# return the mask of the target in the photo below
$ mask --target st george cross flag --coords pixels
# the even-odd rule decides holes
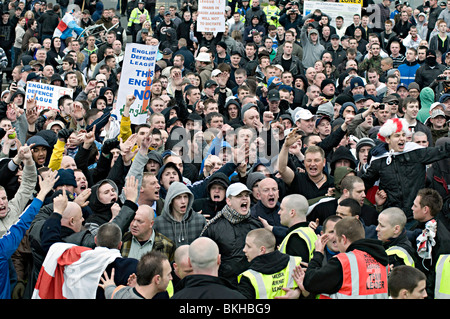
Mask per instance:
[[[107,266],[117,258],[121,256],[119,250],[102,247],[97,247],[93,249],[68,243],[55,243],[50,248],[41,268],[39,275],[33,294],[32,299],[95,299],[97,288],[102,275]]]

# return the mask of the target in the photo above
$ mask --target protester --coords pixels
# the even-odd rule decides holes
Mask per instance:
[[[448,165],[450,146],[450,55],[448,51],[448,9],[434,0],[417,3],[384,0],[376,4],[364,0],[354,13],[344,1],[333,4],[351,15],[334,17],[322,2],[306,16],[303,1],[238,1],[226,1],[225,22],[219,31],[200,29],[204,22],[216,29],[221,22],[203,18],[199,1],[185,0],[156,8],[153,0],[118,1],[118,7],[99,1],[4,1],[0,7],[0,62],[2,75],[0,105],[0,231],[7,235],[40,190],[36,179],[57,172],[60,179],[44,199],[43,206],[30,223],[20,244],[4,248],[8,252],[0,278],[11,278],[10,289],[3,298],[31,298],[38,274],[53,242],[60,241],[94,249],[96,232],[103,223],[116,223],[124,233],[121,257],[139,258],[154,250],[162,252],[172,263],[175,249],[187,246],[206,236],[218,246],[221,263],[216,263],[217,273],[207,278],[212,287],[237,287],[237,276],[251,268],[244,252],[245,238],[253,228],[271,231],[283,253],[298,256],[311,264],[305,282],[312,293],[338,293],[337,289],[321,289],[324,283],[311,280],[311,271],[317,266],[315,236],[331,238],[323,248],[321,265],[336,265],[340,238],[334,228],[338,221],[359,213],[365,237],[377,238],[377,224],[379,241],[370,241],[371,252],[384,256],[373,264],[385,268],[385,258],[396,266],[410,260],[434,266],[447,249],[432,249],[432,263],[419,251],[407,247],[405,235],[415,248],[417,238],[433,224],[416,216],[414,203],[419,190],[428,187],[440,193],[443,203],[436,215],[438,239],[450,228]],[[183,271],[179,267],[169,285],[139,282],[136,289],[120,289],[115,298],[159,297],[176,294]],[[65,191],[69,202],[67,213],[56,214],[53,201]],[[434,297],[434,281],[427,280],[427,299]],[[136,64],[148,64],[142,74],[130,73]],[[325,278],[338,288],[338,271]],[[184,255],[172,269],[184,264],[188,256]],[[202,282],[185,280],[198,290]],[[392,209],[405,218],[387,216]],[[141,52],[147,52],[143,60],[134,59]],[[301,299],[308,293],[300,283]],[[398,248],[408,248],[408,259]],[[426,211],[429,204],[421,202],[420,209]],[[108,284],[112,276],[110,270],[104,280]],[[282,261],[272,269],[283,269]],[[115,279],[122,277],[116,268]]]

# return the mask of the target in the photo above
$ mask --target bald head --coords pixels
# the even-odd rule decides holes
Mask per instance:
[[[180,245],[176,250],[174,256],[174,261],[173,265],[175,274],[181,279],[192,273],[192,267],[189,262],[189,245]]]
[[[71,202],[69,201],[66,208],[62,214],[61,225],[69,228],[76,232],[80,232],[81,230],[83,220],[82,211],[81,207],[76,203],[75,202]]]
[[[147,219],[151,222],[154,218],[154,211],[152,207],[146,204],[141,204],[143,205],[139,205],[139,207],[137,211],[136,210],[136,215],[138,214]]]
[[[135,214],[134,218],[130,224],[130,231],[133,236],[139,241],[145,241],[149,240],[152,235],[153,231],[154,217],[154,210],[149,205],[143,204],[138,206],[139,207]]]
[[[297,194],[292,194],[285,197],[284,196],[283,203],[284,205],[287,210],[294,210],[297,217],[302,219],[306,219],[306,215],[309,208],[309,205],[307,200],[303,195]]]
[[[60,167],[62,169],[70,169],[74,170],[77,169],[77,166],[73,157],[65,155],[67,156],[63,156]]]
[[[209,238],[205,237],[199,237],[190,244],[189,249],[189,258],[194,274],[208,274],[217,276],[218,270],[220,264],[220,260],[219,249],[217,245],[214,241]]]

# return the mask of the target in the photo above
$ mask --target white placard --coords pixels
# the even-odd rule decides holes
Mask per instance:
[[[353,23],[353,17],[355,13],[361,15],[361,5],[358,3],[348,3],[332,2],[310,1],[304,1],[303,12],[304,16],[314,12],[314,10],[319,9],[326,14],[332,18],[330,25],[335,26],[335,18],[338,16],[342,16],[344,19],[344,26],[347,27]]]
[[[217,1],[213,0],[199,0],[198,3],[197,32],[211,32],[216,33],[225,31],[225,1],[221,0]]]
[[[25,110],[26,108],[27,100],[32,98],[36,95],[36,106],[39,112],[45,109],[53,109],[58,110],[58,102],[59,98],[65,95],[73,96],[73,90],[69,88],[51,85],[32,81],[28,81],[26,87],[25,106]]]
[[[126,96],[132,94],[137,98],[130,109],[130,119],[132,124],[141,124],[146,123],[148,115],[148,108],[150,104],[151,94],[150,90],[155,68],[156,59],[158,50],[158,46],[154,46],[134,43],[128,43],[126,46],[123,62],[122,70],[119,87],[115,113],[120,120],[126,100]]]

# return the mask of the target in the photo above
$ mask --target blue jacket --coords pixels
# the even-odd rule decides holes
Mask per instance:
[[[406,62],[398,66],[398,69],[400,73],[400,83],[406,85],[407,87],[410,83],[415,81],[415,77],[417,69],[420,67],[420,64],[416,61],[412,63],[405,61]]]
[[[11,226],[9,230],[0,240],[0,299],[11,299],[11,291],[9,271],[9,260],[12,255],[17,249],[21,241],[31,224],[31,223],[43,204],[41,200],[35,198],[22,214],[17,222]]]

